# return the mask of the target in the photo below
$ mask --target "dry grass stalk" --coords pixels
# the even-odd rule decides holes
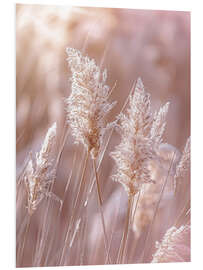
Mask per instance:
[[[188,215],[189,214],[191,209],[190,204],[190,197],[186,202],[186,203],[183,208],[176,220],[174,224],[176,224],[173,226],[177,226],[175,227],[182,225],[180,224],[185,224],[184,221],[184,220]]]
[[[31,220],[31,217],[39,204],[45,196],[51,197],[57,201],[61,203],[61,200],[53,193],[49,191],[49,187],[53,180],[55,175],[55,170],[52,169],[52,163],[49,156],[50,156],[56,137],[56,123],[54,123],[49,129],[46,135],[40,151],[39,153],[36,153],[35,165],[32,159],[30,159],[26,167],[24,177],[24,181],[27,192],[27,204],[28,214],[29,214],[23,241],[21,248],[22,260],[23,262],[24,250]]]
[[[176,169],[176,173],[174,179],[174,188],[175,192],[177,191],[178,187],[185,176],[190,166],[190,136],[187,140],[185,147],[183,152],[179,163]]]
[[[150,235],[152,232],[153,227],[158,211],[161,201],[163,197],[164,192],[168,181],[169,176],[171,172],[176,155],[176,150],[173,154],[167,176],[166,177],[163,184],[162,185],[161,190],[159,196],[159,198],[156,204],[152,219],[148,230],[147,235],[144,242],[144,246],[142,254],[141,259],[144,263],[145,260],[145,257],[147,252],[146,249],[146,245],[148,242]]]
[[[79,198],[80,200],[82,198],[85,182],[85,174],[87,169],[87,165],[89,157],[89,152],[87,152],[85,156],[84,164],[83,165],[81,177],[78,190],[74,203],[72,212],[68,226],[67,233],[66,231],[64,243],[62,250],[62,252],[59,259],[59,265],[63,265],[64,260],[65,252],[68,247],[68,241],[70,237],[70,233],[75,219],[76,217],[76,210],[80,202]]]
[[[76,235],[79,230],[80,226],[81,218],[79,218],[76,223],[74,232],[71,240],[69,246],[71,248],[75,239]]]
[[[49,243],[49,245],[48,250],[47,250],[46,249],[46,245],[48,237],[51,224],[48,220],[48,215],[51,207],[50,200],[48,200],[46,209],[44,213],[43,220],[43,224],[40,236],[36,246],[36,250],[34,261],[36,266],[42,266],[46,264],[42,262],[42,258],[45,257],[45,253],[47,252],[47,257],[51,248],[51,243]],[[55,177],[55,173],[59,164],[66,141],[69,134],[70,129],[65,129],[65,125],[64,127],[63,134],[61,140],[57,156],[53,165],[53,170],[54,174],[51,182],[49,188],[50,191],[49,194],[52,194],[51,198],[55,197],[55,201],[59,199],[51,192],[53,188],[54,184]],[[60,202],[60,206],[58,214],[59,217],[60,215],[60,209],[62,208],[63,204],[63,199],[61,199]],[[49,155],[47,155],[47,160],[49,157]],[[50,153],[51,155],[51,150]]]
[[[152,264],[153,263],[175,262],[182,262],[189,261],[190,259],[190,226],[188,225],[187,225],[177,228],[174,226],[167,230],[165,234],[161,243],[157,242],[156,241],[156,246],[157,250],[153,256]]]
[[[102,223],[105,241],[105,248],[108,255],[108,241],[106,233],[104,218],[102,208],[102,202],[101,195],[95,161],[100,151],[100,148],[103,142],[103,138],[105,131],[113,125],[113,123],[107,123],[105,118],[108,113],[114,106],[117,102],[109,103],[108,99],[111,92],[109,86],[105,85],[107,77],[107,71],[105,70],[102,72],[93,59],[92,60],[87,57],[82,56],[81,52],[72,48],[67,48],[68,61],[72,74],[71,80],[72,82],[72,93],[66,101],[67,105],[67,120],[72,129],[72,133],[75,138],[75,143],[81,142],[90,154],[93,161],[93,165],[96,179],[98,200]]]
[[[129,227],[129,215],[132,211],[132,199],[140,190],[144,183],[153,183],[150,170],[150,162],[156,158],[156,152],[159,145],[162,141],[162,136],[165,129],[166,121],[166,117],[168,110],[169,103],[167,103],[157,112],[153,116],[151,112],[150,95],[145,92],[144,86],[140,78],[136,82],[134,93],[130,96],[129,107],[126,115],[122,113],[118,116],[119,124],[117,124],[117,129],[121,137],[121,142],[111,154],[111,156],[114,160],[117,166],[117,173],[113,176],[113,180],[120,182],[124,187],[128,195],[128,212],[126,220],[126,223],[118,257],[118,262],[122,262],[126,243],[128,227]]]
[[[55,170],[52,170],[52,163],[49,158],[54,142],[55,144],[56,132],[56,122],[49,129],[47,133],[44,141],[41,148],[40,152],[36,154],[36,164],[34,164],[32,158],[29,162],[26,169],[24,179],[28,195],[27,200],[28,205],[27,206],[29,215],[32,215],[36,209],[38,205],[42,200],[46,196],[51,197],[61,203],[61,201],[56,195],[49,191],[49,187],[53,180],[55,175]]]
[[[101,216],[102,225],[104,233],[105,240],[104,245],[105,243],[105,247],[107,254],[107,262],[108,262],[112,263],[111,262],[110,256],[108,251],[109,249],[109,245],[108,241],[109,243],[107,236],[105,223],[104,216],[102,208],[103,202],[102,200],[100,187],[99,183],[99,179],[96,167],[95,160],[94,158],[93,161],[93,167],[95,174],[97,190],[97,194],[99,209]]]
[[[128,237],[128,234],[130,222],[130,218],[132,214],[132,210],[133,196],[131,195],[129,196],[128,197],[128,206],[126,218],[125,227],[124,229],[122,238],[117,259],[117,263],[120,264],[124,263],[124,257],[126,246],[127,241]]]

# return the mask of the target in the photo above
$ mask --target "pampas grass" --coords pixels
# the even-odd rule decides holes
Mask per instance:
[[[34,169],[33,164],[32,158],[28,163],[27,167],[25,171],[25,175],[24,179],[26,187],[27,193],[27,197],[28,207],[27,205],[29,215],[32,215],[35,210],[36,210],[38,205],[45,196],[49,196],[55,199],[60,202],[61,202],[59,198],[51,192],[49,191],[49,187],[53,180],[55,176],[55,172],[52,168],[52,161],[49,161],[49,157],[51,153],[52,148],[55,141],[56,133],[56,123],[54,123],[52,127],[50,127],[47,133],[40,152],[36,154],[36,164]]]
[[[84,146],[86,148],[87,154],[84,165],[84,172],[81,179],[81,183],[79,187],[78,196],[76,197],[75,208],[83,192],[85,181],[85,172],[89,155],[90,154],[93,161],[93,169],[95,174],[97,190],[99,208],[101,215],[102,224],[104,233],[106,253],[108,248],[108,241],[106,233],[104,218],[102,208],[102,201],[101,194],[95,160],[100,152],[100,146],[103,142],[103,138],[105,131],[113,124],[106,124],[105,118],[107,113],[113,108],[116,102],[110,104],[107,100],[109,96],[110,88],[105,83],[107,76],[107,72],[105,69],[102,73],[100,69],[96,64],[94,60],[91,60],[87,57],[83,57],[80,51],[78,51],[72,48],[67,49],[69,67],[71,68],[72,76],[71,80],[72,82],[72,92],[70,96],[66,101],[67,107],[67,120],[72,130],[73,137],[75,137],[75,144],[81,142]],[[67,241],[67,236],[66,238],[65,245]],[[62,256],[63,258],[64,250]]]
[[[23,157],[27,156],[18,169],[17,177],[16,216],[16,255],[17,267],[34,266],[51,266],[161,262],[190,261],[190,243],[188,239],[190,228],[190,200],[187,186],[190,167],[190,137],[186,143],[182,153],[177,149],[179,145],[174,146],[170,137],[171,117],[175,104],[174,100],[170,97],[170,105],[163,91],[158,103],[156,99],[152,81],[146,80],[149,91],[137,74],[133,74],[133,85],[131,89],[126,82],[130,81],[126,72],[125,84],[121,84],[119,75],[112,72],[114,63],[118,69],[124,64],[122,58],[117,62],[105,58],[111,42],[100,47],[102,55],[99,60],[94,51],[88,54],[89,38],[95,32],[90,30],[82,45],[59,42],[56,48],[60,47],[64,54],[57,54],[58,61],[62,61],[66,70],[64,74],[69,81],[64,84],[59,84],[63,71],[57,68],[46,75],[46,89],[50,89],[49,97],[52,102],[47,105],[32,107],[29,99],[23,103],[25,108],[31,107],[35,113],[36,125],[39,125],[40,114],[48,111],[50,119],[44,117],[44,123],[50,122],[48,129],[34,136],[36,142],[26,147]],[[77,14],[85,18],[89,13],[84,9],[74,9],[69,28],[77,27]],[[104,38],[108,31],[112,31],[117,23],[111,10],[108,11],[108,23],[112,25],[106,31],[96,33]],[[43,45],[40,50],[47,56],[41,63],[44,68],[52,62],[53,55],[42,49]],[[19,148],[24,139],[28,140],[26,128],[22,133],[18,134],[17,144]],[[62,28],[61,13],[52,18],[50,8],[47,17],[51,22],[59,19]],[[30,81],[28,79],[19,84],[20,89]],[[41,104],[42,100],[36,100],[37,94],[33,99],[35,104]],[[128,62],[129,56],[126,52],[122,56]],[[67,63],[65,59],[65,44],[71,45],[66,49]],[[25,116],[28,126],[31,118]],[[89,21],[96,15],[92,11]],[[104,22],[100,19],[101,26],[106,27]],[[120,100],[120,88],[124,94]],[[36,94],[39,88],[35,84]],[[64,13],[63,20],[68,20]],[[104,64],[108,67],[108,74]],[[66,31],[63,27],[62,34]],[[180,191],[185,194],[180,196]],[[62,91],[62,95],[56,94]]]
[[[161,242],[162,243],[156,242],[156,246],[157,250],[153,256],[153,258],[152,263],[181,262],[185,262],[190,261],[190,250],[188,246],[190,245],[190,226],[188,225],[182,225],[182,226],[178,228],[174,227],[169,228],[165,234]]]
[[[190,166],[190,138],[188,138],[183,152],[179,163],[176,169],[176,171],[174,179],[174,188],[175,192],[177,191],[178,187],[179,186],[180,186],[182,180],[184,180],[184,176],[185,177],[188,170]]]
[[[23,256],[21,257],[23,262],[24,250],[31,220],[31,217],[36,210],[38,206],[45,196],[52,198],[61,204],[61,200],[51,190],[50,192],[50,187],[55,177],[55,171],[53,168],[53,160],[49,160],[52,153],[54,144],[56,139],[56,123],[54,123],[48,130],[43,143],[40,151],[36,155],[35,164],[33,161],[31,156],[29,161],[25,169],[23,176],[23,178],[27,194],[27,205],[26,207],[28,211],[28,216],[27,223],[24,235],[24,239],[21,247],[21,251],[19,257]]]
[[[83,56],[78,50],[67,48],[69,66],[71,70],[72,94],[66,99],[67,120],[76,144],[81,143],[84,147],[86,152],[81,170],[81,175],[69,222],[65,231],[61,252],[57,256],[56,265],[67,265],[67,256],[80,235],[80,227],[85,226],[83,232],[87,233],[85,229],[88,209],[87,204],[89,197],[86,186],[91,182],[86,181],[89,157],[91,156],[97,191],[97,198],[103,231],[106,256],[103,263],[112,263],[110,256],[110,249],[104,215],[102,193],[96,163],[103,144],[103,138],[107,129],[115,127],[121,137],[121,141],[110,154],[116,164],[117,172],[112,177],[116,182],[120,182],[126,191],[128,199],[124,229],[119,249],[115,263],[125,263],[129,230],[134,228],[138,238],[142,231],[143,225],[137,228],[136,219],[142,220],[141,215],[145,215],[144,226],[151,222],[144,244],[141,260],[145,261],[145,247],[152,229],[173,163],[175,152],[172,158],[166,179],[161,187],[158,179],[153,179],[153,166],[161,167],[160,149],[163,144],[163,135],[166,125],[166,118],[169,107],[169,102],[162,106],[158,112],[152,113],[150,95],[146,92],[140,77],[136,82],[129,97],[129,106],[126,110],[127,114],[121,112],[115,121],[109,124],[105,120],[106,115],[116,104],[108,102],[110,88],[105,84],[106,78],[106,70],[102,73],[95,61]],[[53,161],[50,159],[51,151],[55,142],[56,134],[56,122],[48,131],[40,151],[36,155],[35,163],[30,159],[25,169],[24,180],[27,192],[28,212],[29,216],[33,215],[44,196],[49,196],[60,202],[58,218],[61,214],[63,202],[48,189],[55,176],[55,168],[51,169]],[[188,139],[180,161],[177,166],[174,178],[175,184],[189,166],[190,147]],[[36,264],[42,266],[48,260],[41,255],[45,252],[45,245],[42,240],[47,240],[47,230],[43,227],[39,248],[43,250],[36,257]],[[152,262],[157,262],[163,259],[156,259],[164,256],[162,251],[169,233],[167,233]],[[26,225],[24,240],[21,247],[21,265],[23,262],[23,252],[30,224],[30,217]],[[56,169],[58,165],[67,135],[66,135],[56,162]],[[71,172],[65,188],[64,199],[73,173]],[[81,213],[78,218],[78,208],[85,209],[85,215]],[[141,208],[148,200],[149,195],[148,209]],[[156,203],[156,208],[152,209],[153,199]],[[144,187],[145,185],[149,186],[148,191]],[[50,249],[46,256],[50,256]],[[136,207],[133,209],[134,202]],[[75,160],[73,164],[75,169]],[[48,222],[46,217],[45,222]]]

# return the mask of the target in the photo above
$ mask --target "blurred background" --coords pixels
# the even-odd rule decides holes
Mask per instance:
[[[17,4],[16,9],[16,163],[17,177],[21,172],[30,151],[34,153],[39,150],[45,134],[53,122],[57,122],[57,137],[59,145],[64,132],[66,116],[64,104],[64,99],[69,96],[71,89],[69,79],[71,74],[66,61],[67,56],[65,51],[66,47],[75,47],[91,58],[95,59],[98,65],[107,68],[108,74],[107,84],[111,87],[116,83],[116,87],[111,96],[111,100],[117,100],[117,104],[108,117],[112,121],[120,111],[131,89],[133,82],[140,76],[147,90],[151,94],[152,110],[155,110],[170,100],[170,104],[164,141],[182,151],[187,139],[190,135],[190,12],[138,10],[103,8],[92,8],[33,5],[25,5]],[[113,168],[113,163],[108,154],[119,141],[119,137],[114,131],[107,153],[104,158],[100,175],[100,180],[103,187],[103,198],[105,203],[111,211],[106,213],[110,219],[113,212],[116,198],[125,197],[124,193],[120,195],[120,187],[118,183],[112,183],[110,178]],[[53,191],[61,198],[67,181],[67,176],[73,163],[74,156],[77,151],[83,151],[79,145],[77,150],[70,135],[64,148],[57,174],[57,180]],[[90,225],[91,236],[88,245],[89,253],[94,247],[93,243],[96,236],[99,240],[98,230],[91,227],[97,220],[97,208],[90,202],[90,212],[94,214]],[[58,226],[59,230],[65,228],[67,214],[71,210],[71,205],[66,205],[61,216],[61,222]],[[102,243],[98,253],[90,263],[86,253],[86,264],[102,263]],[[38,218],[37,213],[31,229],[33,233],[29,241],[34,241],[39,227]],[[118,245],[122,228],[122,211],[125,216],[125,209],[119,211],[121,227],[117,228],[118,234],[113,243]],[[163,220],[163,227],[157,230],[153,240],[160,239],[167,227]],[[67,193],[67,198],[71,198],[71,194],[76,188],[73,180]],[[32,259],[32,253],[27,249],[26,263],[30,266]],[[56,216],[57,210],[52,209],[51,217]],[[133,255],[129,259],[131,263],[136,261]],[[77,253],[76,246],[73,250],[74,257]],[[76,163],[80,161],[80,157],[76,157]],[[21,214],[17,226],[21,224]],[[53,260],[50,265],[56,264]],[[75,262],[66,262],[71,265]],[[112,256],[116,253],[112,250]]]

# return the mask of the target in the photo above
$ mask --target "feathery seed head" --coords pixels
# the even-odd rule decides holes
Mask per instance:
[[[153,157],[152,141],[149,135],[149,130],[152,118],[150,110],[150,96],[145,91],[141,79],[138,79],[135,89],[134,94],[130,96],[129,107],[127,111],[127,116],[121,113],[119,117],[119,124],[117,125],[117,129],[121,136],[121,143],[116,147],[115,151],[111,153],[111,156],[114,160],[117,166],[117,173],[113,176],[113,180],[120,182],[124,187],[128,194],[135,195],[139,190],[142,184],[152,182],[148,168],[148,164],[149,160]]]
[[[25,178],[27,189],[29,192],[29,196],[28,200],[32,200],[33,199],[34,189],[35,183],[34,172],[33,163],[31,159],[30,160],[27,166],[26,170],[26,174]]]
[[[187,140],[185,147],[180,160],[178,166],[177,166],[175,175],[174,180],[174,190],[177,190],[177,185],[179,185],[182,180],[185,176],[190,166],[190,149],[191,141],[190,136]]]
[[[100,149],[100,145],[102,144],[103,136],[105,132],[111,125],[106,124],[105,118],[108,113],[114,106],[117,102],[110,103],[107,101],[109,96],[110,90],[109,86],[105,85],[107,77],[107,72],[105,69],[102,73],[100,69],[96,64],[95,61],[83,56],[80,51],[72,48],[67,48],[68,59],[68,63],[72,73],[71,83],[72,81],[72,90],[71,95],[66,99],[67,109],[67,120],[72,129],[72,133],[75,138],[75,143],[81,142],[91,154],[92,159],[96,158]]]
[[[152,264],[153,263],[170,262],[183,261],[187,258],[190,257],[190,250],[188,246],[187,248],[186,242],[188,245],[188,239],[190,242],[190,226],[188,225],[184,225],[179,228],[173,227],[169,228],[165,234],[161,243],[156,242],[156,246],[157,250],[153,256]],[[181,258],[183,257],[179,254],[178,254],[181,250],[183,254],[183,249],[185,250],[184,255],[186,258]]]
[[[37,166],[41,167],[45,167],[45,165],[48,161],[48,157],[52,149],[52,147],[55,141],[56,137],[56,123],[54,123],[49,129],[47,133],[41,148],[40,152],[36,154],[36,160]]]
[[[169,104],[171,103],[167,102],[164,106],[161,107],[158,113],[156,112],[154,115],[154,119],[151,130],[151,137],[154,141],[156,144],[160,144],[162,141],[162,137],[165,130],[166,122],[166,117],[168,112]]]
[[[150,95],[145,92],[144,86],[140,78],[136,82],[134,93],[129,97],[129,107],[126,114],[121,113],[118,117],[119,123],[117,126],[117,130],[120,134],[121,138],[121,142],[111,154],[111,156],[115,161],[117,168],[117,173],[113,176],[113,180],[120,182],[122,184],[129,195],[135,195],[144,183],[150,183],[154,181],[151,178],[149,166],[150,162],[154,157],[156,153],[155,150],[155,141],[161,142],[161,137],[163,133],[165,125],[164,117],[167,112],[168,105],[166,105],[160,111],[158,115],[155,114],[155,120],[153,120],[153,116],[151,110]]]
[[[57,197],[52,193],[48,191],[49,184],[53,181],[53,178],[55,174],[55,171],[51,169],[52,164],[49,160],[49,156],[56,138],[56,123],[54,123],[47,133],[44,141],[41,148],[40,152],[36,154],[35,167],[31,158],[25,170],[25,177],[24,179],[28,195],[27,201],[28,203],[28,212],[31,216],[35,210],[36,210],[37,206],[45,196],[53,196],[55,200]]]

